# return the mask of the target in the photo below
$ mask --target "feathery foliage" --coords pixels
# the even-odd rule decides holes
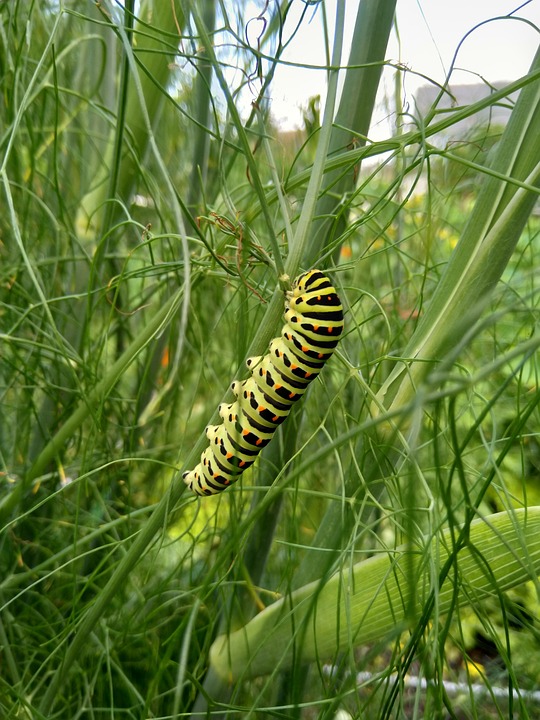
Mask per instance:
[[[395,126],[381,142],[369,137],[382,77],[393,75],[398,89],[407,70],[387,59],[396,1],[360,0],[350,50],[344,47],[345,2],[337,0],[335,17],[326,17],[326,4],[287,0],[270,4],[162,1],[49,2],[0,5],[0,489],[0,713],[4,718],[303,717],[419,717],[532,718],[538,705],[540,429],[538,374],[538,189],[540,185],[540,52],[526,74],[468,104],[441,110],[452,89],[452,73],[427,112],[406,115],[396,91]],[[346,307],[345,334],[335,355],[256,463],[233,488],[213,498],[195,498],[181,481],[206,445],[204,430],[249,355],[260,355],[280,329],[285,289],[301,269],[328,269]],[[320,117],[313,99],[304,131],[287,135],[271,120],[273,77],[315,13],[325,21],[320,56],[326,84]],[[510,110],[506,125],[473,122],[465,136],[459,123],[502,104]]]

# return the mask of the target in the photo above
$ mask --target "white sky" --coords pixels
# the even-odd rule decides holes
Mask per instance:
[[[519,8],[519,3],[506,0],[397,0],[397,19],[400,37],[400,46],[393,31],[386,58],[403,63],[410,69],[442,82],[449,68],[459,43],[474,26],[490,18],[505,16]],[[540,41],[540,32],[521,20],[503,17],[477,29],[465,40],[459,52],[452,77],[452,84],[475,83],[482,82],[482,78],[490,82],[514,80],[527,72]],[[321,94],[324,99],[325,77],[322,71],[281,66],[276,74],[271,95],[271,111],[284,129],[290,129],[301,124],[300,108],[310,96]],[[286,60],[317,65],[324,64],[324,45],[320,15],[320,6],[313,5],[311,19],[294,39]],[[516,13],[515,18],[523,18],[540,28],[540,0],[532,0]],[[347,32],[346,45],[342,62],[347,63],[348,50],[359,0],[346,0]],[[408,72],[405,82],[406,93],[410,95],[425,81]],[[334,23],[336,0],[324,0],[330,24]],[[297,0],[298,11],[305,6],[303,0]],[[391,76],[387,74],[386,81],[391,82]]]

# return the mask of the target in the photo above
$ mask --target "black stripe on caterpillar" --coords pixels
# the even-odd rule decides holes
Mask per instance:
[[[236,399],[232,404],[221,404],[218,411],[223,423],[215,426],[210,425],[205,429],[209,444],[200,457],[200,462],[194,469],[183,474],[184,483],[197,495],[217,494],[232,484],[256,459],[263,447],[270,442],[276,429],[287,417],[293,404],[303,395],[309,384],[319,373],[334,351],[343,330],[343,309],[339,296],[329,280],[321,271],[314,269],[299,276],[293,284],[291,291],[286,293],[284,320],[281,336],[272,340],[266,355],[247,359],[247,366],[251,374],[246,380],[232,383],[231,389]]]

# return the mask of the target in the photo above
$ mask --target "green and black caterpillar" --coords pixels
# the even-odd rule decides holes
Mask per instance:
[[[192,470],[183,474],[184,481],[192,491],[199,495],[210,495],[219,493],[235,482],[244,471],[254,462],[261,451],[271,440],[277,427],[286,419],[292,406],[305,392],[309,384],[319,373],[334,351],[343,330],[343,308],[339,296],[328,278],[321,271],[314,269],[299,276],[294,282],[291,291],[286,293],[284,320],[281,336],[271,341],[267,354],[261,357],[251,357],[246,362],[252,376],[241,382],[233,382],[231,389],[237,400],[231,404],[221,404],[218,410],[223,422],[216,426],[209,425],[205,431],[210,444],[202,453],[199,464]]]

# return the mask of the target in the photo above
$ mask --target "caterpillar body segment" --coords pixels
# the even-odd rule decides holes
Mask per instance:
[[[269,350],[269,354],[271,358],[272,364],[282,372],[288,373],[296,378],[309,382],[318,374],[324,365],[319,361],[307,360],[295,352],[291,351],[285,344],[282,338],[278,338],[271,341]]]
[[[289,413],[290,409],[289,405],[276,401],[258,388],[252,377],[247,380],[241,383],[233,383],[232,388],[233,393],[238,397],[238,405],[244,414],[249,416],[270,427],[275,428],[285,420]]]
[[[319,372],[322,367],[311,367],[305,363],[298,357],[292,353],[287,351],[285,347],[281,347],[274,339],[271,343],[268,354],[263,358],[248,358],[247,365],[249,369],[255,369],[257,365],[261,365],[268,371],[269,369],[274,372],[295,387],[302,387],[307,385],[313,379],[311,376]]]
[[[302,315],[295,313],[291,310],[285,311],[285,319],[289,327],[294,331],[311,341],[315,349],[320,349],[327,352],[333,350],[338,343],[341,330],[336,329],[336,325],[334,321],[323,319],[309,319]]]
[[[210,446],[221,468],[225,469],[230,473],[241,473],[254,462],[258,455],[258,451],[254,453],[245,452],[245,449],[235,444],[226,431],[223,425],[219,426],[209,426],[206,434],[210,442]]]
[[[291,291],[286,293],[284,318],[285,322],[280,336],[271,341],[268,352],[264,356],[249,358],[246,362],[250,375],[246,380],[232,383],[231,389],[236,399],[232,404],[223,403],[218,407],[222,424],[207,426],[206,433],[209,443],[195,468],[183,474],[184,483],[197,495],[210,495],[218,493],[230,486],[256,459],[263,447],[271,441],[276,429],[287,417],[293,404],[302,397],[310,383],[319,373],[333,353],[344,327],[342,306],[339,296],[327,276],[318,270],[311,270],[299,276],[293,284]]]
[[[321,347],[320,341],[316,346],[310,343],[310,339],[297,330],[293,328],[288,324],[283,327],[282,336],[284,343],[292,352],[296,352],[302,357],[309,361],[319,362],[321,367],[324,365],[331,356],[335,347],[333,341],[331,347]]]
[[[307,384],[296,379],[288,377],[286,373],[281,371],[273,364],[268,354],[253,366],[250,365],[248,359],[248,367],[252,372],[252,376],[260,390],[276,400],[290,405],[298,399],[306,390]]]
[[[252,452],[257,455],[262,448],[273,438],[273,431],[267,433],[266,435],[250,425],[242,413],[239,413],[237,403],[230,405],[220,405],[219,412],[223,419],[223,424],[228,436],[233,443],[247,452]]]

